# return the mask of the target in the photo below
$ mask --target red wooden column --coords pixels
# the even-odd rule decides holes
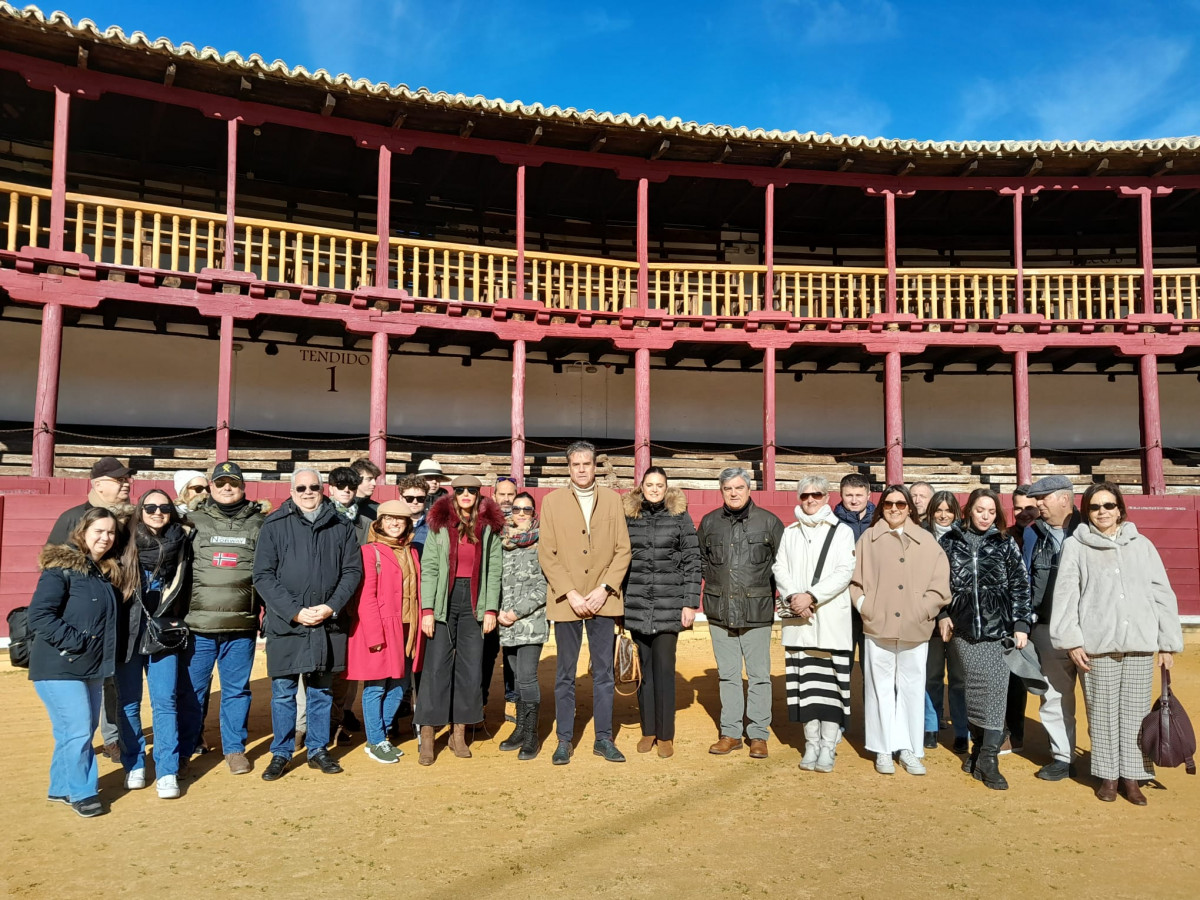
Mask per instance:
[[[775,382],[776,358],[776,347],[768,346],[764,351],[763,375],[764,379],[763,428],[763,490],[776,490],[776,386]]]
[[[230,424],[232,400],[233,344],[234,321],[232,316],[222,315],[220,322],[216,444],[215,442],[216,462],[228,461],[230,438]]]
[[[32,451],[32,476],[37,477],[52,477],[54,473],[55,435],[61,358],[63,310],[61,304],[48,304],[43,307],[40,346],[38,375],[35,399],[34,428]]]
[[[1023,251],[1023,200],[1026,188],[1022,186],[1014,188],[1002,188],[999,193],[1011,195],[1013,203],[1013,252],[1015,276],[1014,291],[1015,307],[1014,312],[1018,314],[1024,314]]]
[[[638,179],[637,200],[637,218],[636,245],[638,268],[637,288],[638,294],[638,309],[648,309],[648,180],[645,176]]]
[[[1143,491],[1148,494],[1160,495],[1166,493],[1163,465],[1162,438],[1157,362],[1157,355],[1150,353],[1139,357],[1139,382],[1141,438],[1143,447],[1142,460]]]
[[[229,270],[235,269],[236,249],[236,229],[235,225],[237,156],[238,150],[238,118],[232,118],[227,123],[227,173],[226,190],[227,202],[226,206],[225,251],[222,269]]]
[[[773,310],[775,294],[774,289],[774,236],[775,214],[775,183],[767,183],[765,197],[764,258],[765,269],[764,310]]]
[[[386,473],[387,441],[388,365],[389,354],[388,335],[384,332],[375,332],[372,336],[371,359],[370,417],[369,455],[371,462]]]
[[[1028,352],[1024,350],[1016,350],[1013,356],[1012,370],[1013,375],[1014,417],[1014,427],[1017,458],[1016,463],[1017,484],[1022,485],[1031,483],[1032,479],[1028,363]],[[1018,304],[1021,296],[1018,292]]]
[[[70,94],[56,86],[55,93],[54,127],[52,157],[52,190],[50,206],[50,250],[54,252],[62,252],[64,248],[66,175],[69,127]]]
[[[885,252],[887,271],[885,310],[888,315],[894,315],[897,310],[897,284],[895,200],[895,192],[890,190],[884,191],[886,216],[885,235]]]
[[[377,183],[377,245],[375,259],[375,268],[374,287],[386,290],[390,285],[390,210],[391,164],[392,151],[385,145],[380,145],[379,152]],[[376,463],[382,469],[383,465]]]
[[[885,468],[887,485],[903,483],[903,408],[901,354],[897,351],[890,351],[885,354],[884,377],[885,426]]]
[[[635,478],[638,485],[651,463],[650,432],[650,350],[643,347],[635,350]]]
[[[516,201],[516,288],[513,292],[512,299],[525,300],[525,253],[526,231],[526,167],[523,163],[517,167]],[[522,341],[522,359],[524,354],[524,346]],[[523,480],[518,478],[519,482],[523,484]]]
[[[1143,313],[1149,315],[1155,312],[1153,261],[1152,217],[1151,204],[1152,194],[1150,189],[1140,189],[1140,253],[1143,270]],[[1157,409],[1157,385],[1155,376],[1155,404]],[[1161,480],[1161,451],[1160,453],[1160,482]]]
[[[524,412],[526,361],[526,343],[524,339],[517,339],[513,341],[512,362],[511,427],[511,475],[519,485],[524,486],[525,447],[525,417]]]

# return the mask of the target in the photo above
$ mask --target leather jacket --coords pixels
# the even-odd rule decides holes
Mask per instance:
[[[952,601],[942,612],[938,619],[948,616],[953,622],[955,635],[972,643],[1001,640],[1019,631],[1029,633],[1032,617],[1029,580],[1020,552],[1014,540],[1002,534],[993,527],[976,541],[969,540],[964,524],[957,521],[939,541],[949,560]]]
[[[775,587],[772,570],[784,530],[782,521],[770,511],[759,508],[750,499],[742,509],[733,511],[723,506],[705,515],[698,530],[704,580],[703,610],[709,621],[727,628],[767,627],[773,623]]]

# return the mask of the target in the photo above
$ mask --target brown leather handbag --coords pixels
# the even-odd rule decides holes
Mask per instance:
[[[636,646],[622,625],[616,634],[614,652],[614,679],[616,684],[615,691],[623,696],[630,696],[639,689],[642,676],[639,657]],[[620,685],[633,684],[633,689],[628,692],[620,691]]]
[[[1192,725],[1181,704],[1171,691],[1169,670],[1161,668],[1161,697],[1154,704],[1151,711],[1143,720],[1139,740],[1141,749],[1157,766],[1172,768],[1184,765],[1188,775],[1196,775],[1196,765],[1194,759],[1197,743]]]

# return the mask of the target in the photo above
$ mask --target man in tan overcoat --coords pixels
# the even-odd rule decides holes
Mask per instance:
[[[612,716],[614,685],[613,658],[615,638],[614,619],[624,614],[621,588],[632,556],[621,499],[616,492],[596,484],[595,446],[580,440],[566,450],[570,484],[547,495],[542,504],[538,557],[548,583],[547,617],[555,623],[557,662],[555,693],[558,746],[551,760],[556,766],[570,763],[575,713],[575,679],[583,633],[586,626],[593,679],[594,754],[614,763],[626,761],[612,740]]]

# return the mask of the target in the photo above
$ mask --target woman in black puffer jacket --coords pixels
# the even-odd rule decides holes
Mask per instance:
[[[695,528],[687,509],[687,500],[681,490],[669,488],[664,470],[657,466],[648,469],[640,485],[623,498],[633,558],[623,587],[625,622],[638,649],[642,672],[638,698],[643,736],[637,746],[638,752],[647,753],[657,744],[659,757],[667,758],[673,755],[675,716],[675,675],[676,647],[679,631],[691,627],[700,601],[701,559]]]
[[[938,623],[941,636],[948,644],[951,658],[957,660],[965,676],[968,723],[974,745],[963,769],[990,788],[1004,791],[1008,784],[998,770],[998,753],[1003,739],[1009,671],[1003,655],[1002,641],[1011,640],[1018,649],[1026,643],[1032,620],[1028,575],[1016,542],[1009,536],[998,495],[989,489],[978,489],[969,496],[962,518],[939,540],[950,562],[952,602],[940,614]]]

